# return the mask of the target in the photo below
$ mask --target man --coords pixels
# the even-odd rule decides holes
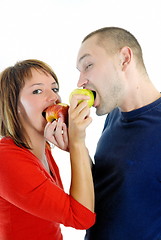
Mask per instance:
[[[96,92],[96,96],[94,105],[97,115],[108,114],[105,123],[101,138],[98,143],[95,155],[95,162],[93,168],[93,176],[95,188],[95,209],[97,218],[94,226],[87,231],[85,239],[88,240],[152,240],[161,239],[161,95],[150,80],[143,61],[142,52],[140,45],[134,36],[124,29],[113,27],[107,27],[95,31],[86,36],[82,43],[78,54],[77,67],[80,72],[80,77],[78,83],[78,87],[82,87],[90,89]]]

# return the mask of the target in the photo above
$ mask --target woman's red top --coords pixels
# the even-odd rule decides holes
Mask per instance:
[[[0,140],[0,239],[5,240],[63,240],[60,228],[60,224],[78,229],[87,229],[95,223],[95,214],[82,205],[69,195],[64,192],[58,168],[52,156],[49,148],[46,149],[46,152],[50,168],[52,173],[51,175],[47,172],[42,164],[37,157],[36,157],[27,149],[18,147],[10,138],[4,138]]]

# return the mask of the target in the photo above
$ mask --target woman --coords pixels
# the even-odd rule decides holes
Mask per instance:
[[[7,68],[1,73],[0,80],[0,132],[1,136],[0,147],[0,239],[11,240],[23,240],[27,239],[34,240],[59,240],[63,239],[59,224],[62,224],[79,229],[86,229],[93,225],[95,220],[94,207],[94,199],[93,186],[88,152],[85,146],[85,130],[92,120],[89,116],[89,109],[85,101],[78,105],[78,100],[82,98],[87,101],[88,97],[78,95],[73,97],[70,104],[69,115],[69,124],[68,129],[61,119],[57,122],[47,123],[43,115],[44,110],[51,105],[60,102],[58,78],[52,70],[46,63],[36,60],[25,60],[16,64],[12,67]],[[72,173],[70,191],[69,195],[64,192],[58,168],[51,154],[50,147],[45,138],[47,138],[64,150],[70,149],[70,154]]]

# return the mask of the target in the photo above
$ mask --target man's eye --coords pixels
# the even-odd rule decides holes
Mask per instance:
[[[59,92],[59,88],[52,88],[52,89],[55,93]]]
[[[34,94],[38,94],[42,93],[42,90],[40,89],[36,89],[38,90],[34,90],[33,93]]]
[[[88,64],[85,68],[85,70],[88,70],[92,65],[93,64]]]

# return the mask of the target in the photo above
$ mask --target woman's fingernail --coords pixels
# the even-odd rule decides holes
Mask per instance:
[[[61,123],[63,122],[61,118],[58,118],[58,122]]]

